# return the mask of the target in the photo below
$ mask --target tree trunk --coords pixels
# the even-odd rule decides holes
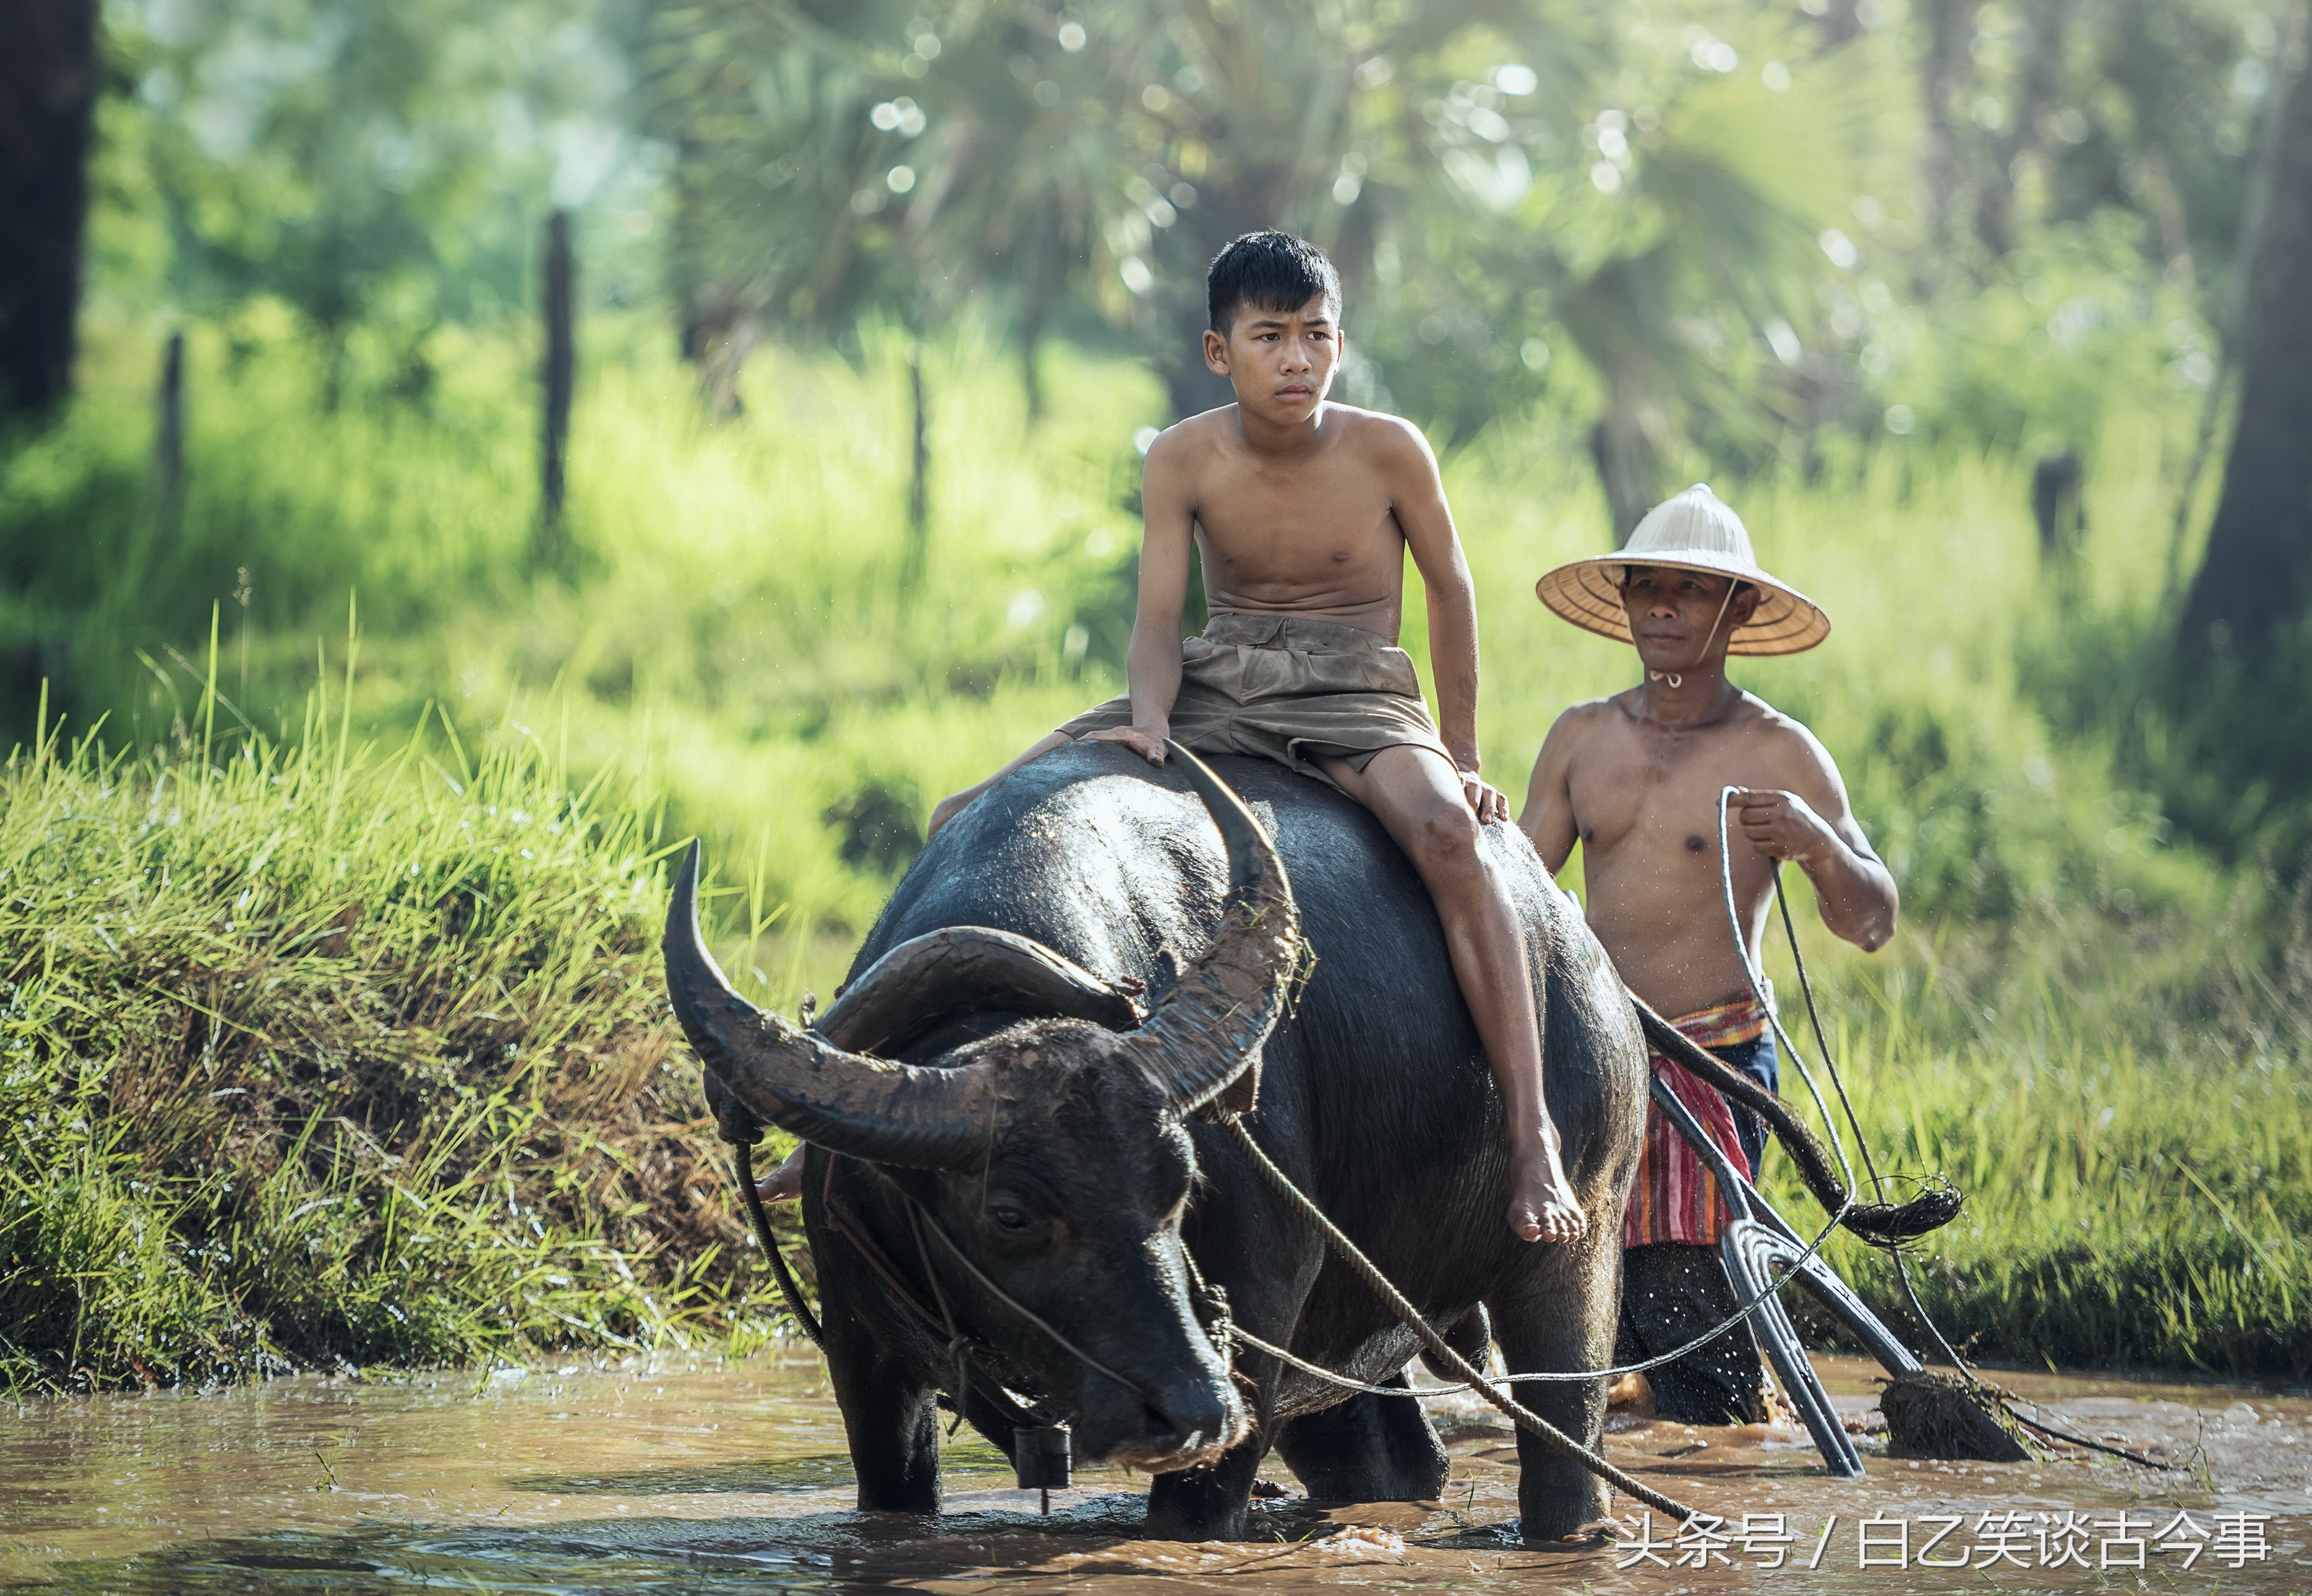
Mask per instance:
[[[2229,644],[2249,654],[2260,650],[2276,627],[2302,614],[2312,601],[2312,65],[2299,69],[2280,112],[2273,158],[2266,168],[2256,245],[2250,261],[2239,340],[2242,388],[2224,482],[2205,557],[2186,606],[2178,644],[2189,654]]]
[[[1046,412],[1046,402],[1038,364],[1042,314],[1037,312],[1025,319],[1021,329],[1020,351],[1023,390],[1028,421],[1031,426],[1042,420]]]
[[[1642,516],[1660,500],[1661,454],[1667,434],[1658,409],[1609,378],[1608,408],[1591,431],[1589,448],[1607,498],[1617,547],[1625,542]]]
[[[547,543],[558,542],[565,494],[567,442],[574,382],[574,262],[568,212],[556,208],[547,219],[543,278],[545,349],[542,374],[543,420],[541,444],[541,531]]]
[[[1063,241],[1055,230],[1046,226],[1026,243],[1021,255],[1020,350],[1023,391],[1029,425],[1042,421],[1046,413],[1046,398],[1038,364],[1038,353],[1052,306],[1060,291],[1065,266],[1061,258]]]
[[[98,80],[95,0],[9,0],[0,10],[0,419],[46,417],[68,394],[71,389],[87,206],[87,164]]]
[[[1952,245],[1959,174],[1958,134],[1953,120],[1953,101],[1967,65],[1966,44],[1973,8],[1958,0],[1922,0],[1916,13],[1927,34],[1922,58],[1922,90],[1926,127],[1922,146],[1922,175],[1928,210],[1929,273],[1945,270]],[[1922,294],[1933,291],[1934,282],[1920,284]]]
[[[2010,252],[2016,243],[2015,204],[2019,161],[2039,147],[2038,124],[2043,112],[2060,97],[2071,0],[2027,0],[2023,16],[2027,53],[2016,82],[2003,131],[1991,143],[1976,206],[1976,234],[1987,252],[1995,259]]]
[[[2236,266],[2222,304],[2217,365],[2203,399],[2194,444],[2173,513],[2162,592],[2163,608],[2179,593],[2183,551],[2198,497],[2200,481],[2212,451],[2220,416],[2241,356],[2244,320],[2248,312],[2248,265],[2255,259],[2262,233],[2263,210],[2272,195],[2287,107],[2284,93],[2270,96],[2264,109],[2246,204],[2243,206],[2232,257]],[[2307,22],[2312,22],[2312,4],[2308,4],[2292,27],[2284,31],[2278,57],[2283,64],[2292,58],[2297,41]]]

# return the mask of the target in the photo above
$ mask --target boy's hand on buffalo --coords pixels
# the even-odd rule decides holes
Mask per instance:
[[[1826,846],[1837,841],[1826,822],[1797,794],[1782,790],[1737,789],[1729,800],[1736,808],[1735,819],[1758,852],[1773,859],[1805,864]]]
[[[1487,824],[1508,819],[1508,800],[1503,793],[1484,781],[1475,770],[1464,767],[1458,770],[1465,799],[1481,823]]]
[[[950,820],[974,800],[985,784],[949,795],[935,805],[926,827],[926,839],[936,835]]]
[[[1154,765],[1162,766],[1166,763],[1165,731],[1151,731],[1136,726],[1122,726],[1094,731],[1085,734],[1084,740],[1117,743],[1132,750]]]

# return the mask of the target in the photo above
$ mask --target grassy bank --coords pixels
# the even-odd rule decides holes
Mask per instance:
[[[1946,990],[1930,961],[1912,960],[1881,970],[1846,969],[1834,983],[1832,1039],[1882,1171],[1944,1173],[1968,1196],[1960,1218],[1913,1250],[1912,1281],[1951,1340],[1992,1361],[2089,1366],[2141,1364],[2304,1380],[2312,1363],[2312,1092],[2300,1065],[2311,1049],[2300,1018],[2224,1052],[2211,1036],[2174,1035],[2141,1046],[2097,1015],[2094,1004],[2048,982],[2034,995],[2006,986],[2007,1008],[1982,1004],[1956,970]],[[1895,1274],[1884,1255],[1842,1237],[1830,1249],[1835,1264],[1886,1319],[1917,1339]],[[1798,1219],[1817,1213],[1779,1161],[1770,1161],[1770,1190],[1785,1214]],[[2299,899],[2290,1009],[2301,1015],[2312,931]],[[1800,1006],[1784,978],[1785,1019],[1811,1052]],[[1804,1087],[1785,1065],[1785,1096],[1804,1102]]]
[[[0,782],[0,1387],[42,1389],[196,1383],[314,1365],[472,1362],[556,1347],[751,1341],[768,1331],[727,1250],[740,1232],[717,1197],[719,1158],[660,1000],[654,951],[663,899],[652,809],[616,791],[574,792],[539,740],[513,729],[471,749],[438,723],[384,750],[358,745],[319,703],[293,745],[213,733],[125,756],[44,739],[17,751]]]
[[[512,341],[444,332],[423,400],[372,388],[324,412],[309,353],[282,330],[248,322],[195,329],[187,487],[173,507],[148,491],[142,345],[117,329],[69,425],[0,461],[0,545],[16,578],[0,630],[127,755],[20,755],[4,821],[39,878],[8,957],[76,984],[14,1033],[40,1058],[41,1156],[5,1178],[63,1183],[97,1168],[110,1236],[191,1236],[180,1264],[116,1241],[136,1269],[253,1327],[232,1359],[148,1358],[174,1331],[100,1313],[156,1375],[320,1356],[449,1358],[512,1337],[759,1334],[696,1134],[697,1099],[647,1005],[655,881],[646,836],[703,835],[731,880],[722,942],[740,984],[781,1004],[831,989],[937,799],[1117,685],[1131,609],[1137,429],[1158,417],[1157,389],[1136,370],[1055,349],[1049,417],[1029,421],[1003,353],[964,333],[929,354],[931,516],[920,539],[908,524],[905,346],[871,335],[849,360],[769,350],[751,366],[745,417],[712,427],[655,337],[597,327],[578,412],[567,554],[533,568],[526,365]],[[2302,1374],[2312,1358],[2307,919],[2283,858],[2186,840],[2130,772],[2151,711],[2081,715],[2073,686],[2168,604],[2173,496],[2191,434],[2191,405],[2134,394],[2092,424],[2082,551],[2043,566],[2028,515],[2029,460],[1896,441],[1724,489],[1748,518],[1766,563],[1826,604],[1839,629],[1815,654],[1741,665],[1737,678],[1809,722],[1843,764],[1859,814],[1904,883],[1906,930],[1881,957],[1846,956],[1802,925],[1885,1165],[1948,1171],[1971,1196],[1922,1275],[1951,1333],[1985,1355]],[[1540,570],[1601,546],[1605,517],[1575,424],[1546,409],[1489,433],[1444,463],[1481,594],[1489,773],[1515,793],[1557,711],[1630,680],[1627,653],[1547,619],[1529,596]],[[161,1196],[129,1189],[144,1145],[204,1148],[255,1098],[270,1103],[244,1176],[181,1162]],[[340,639],[350,587],[367,618],[352,722],[303,719],[317,639]],[[360,1047],[295,1029],[347,972],[402,1022]],[[466,1221],[416,1244],[380,1172],[404,1158]],[[142,830],[155,791],[237,793],[209,832]],[[168,916],[84,908],[151,881],[109,860],[171,846]],[[222,606],[217,723],[250,759],[199,759],[211,608]],[[56,806],[112,818],[70,864],[34,846]],[[517,906],[452,917],[448,882],[504,869]],[[601,775],[647,767],[655,806],[569,794]],[[331,1294],[399,1306],[425,1282],[430,1340],[375,1307],[329,1318]],[[160,1079],[181,1083],[80,1099],[81,1078]],[[63,1280],[79,1243],[42,1243],[39,1279]],[[311,936],[358,902],[371,940]],[[218,1048],[252,1075],[188,1086]],[[258,924],[228,910],[246,889],[281,906]],[[157,1017],[118,1024],[115,986]],[[1884,1302],[1888,1285],[1860,1252],[1846,1260]],[[359,1179],[371,1201],[307,1207]],[[331,808],[341,753],[359,799]],[[500,723],[512,702],[552,747]],[[469,779],[451,742],[492,750]],[[241,1223],[231,1263],[205,1238]],[[344,1120],[386,1149],[367,1166]]]

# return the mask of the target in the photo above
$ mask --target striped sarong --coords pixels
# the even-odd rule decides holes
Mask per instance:
[[[1640,1163],[1625,1215],[1623,1239],[1625,1248],[1665,1242],[1711,1245],[1717,1241],[1730,1216],[1707,1165],[1658,1108],[1649,1105]],[[1719,1090],[1658,1054],[1650,1060],[1652,1070],[1686,1107],[1738,1171],[1748,1170],[1731,1107]],[[1744,995],[1675,1020],[1675,1028],[1704,1048],[1720,1048],[1751,1041],[1769,1029],[1769,1014],[1754,997]]]

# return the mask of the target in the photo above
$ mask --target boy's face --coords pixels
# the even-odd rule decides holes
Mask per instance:
[[[1342,345],[1335,305],[1321,293],[1294,310],[1276,311],[1252,304],[1239,305],[1226,336],[1208,329],[1204,335],[1204,351],[1209,368],[1230,380],[1240,408],[1265,420],[1285,425],[1308,419],[1325,398],[1339,364]]]
[[[1747,587],[1729,602],[1730,578],[1674,567],[1630,565],[1621,594],[1637,652],[1649,671],[1683,671],[1723,656],[1733,630],[1751,618],[1761,598],[1756,587]]]

